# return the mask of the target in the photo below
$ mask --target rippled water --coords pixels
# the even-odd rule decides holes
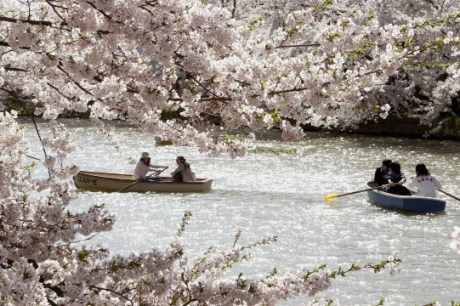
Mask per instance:
[[[366,188],[366,181],[372,178],[374,170],[384,158],[398,160],[407,176],[413,176],[416,163],[424,162],[433,174],[440,178],[444,190],[460,196],[460,142],[357,136],[340,136],[324,133],[311,133],[303,142],[287,143],[271,140],[259,140],[255,145],[264,147],[295,148],[299,155],[278,155],[267,153],[250,154],[242,158],[232,159],[226,156],[211,158],[198,152],[196,148],[168,146],[155,146],[154,137],[127,126],[117,126],[114,133],[121,144],[120,154],[85,121],[68,121],[70,134],[77,144],[77,151],[68,158],[84,170],[131,173],[134,165],[128,163],[129,156],[137,159],[142,151],[149,151],[153,157],[152,163],[175,167],[175,155],[185,155],[197,176],[214,178],[212,191],[204,194],[115,194],[82,192],[79,200],[71,209],[83,209],[93,203],[106,203],[108,210],[118,218],[113,231],[99,235],[91,242],[102,244],[117,253],[143,252],[152,247],[164,247],[175,233],[185,210],[192,210],[193,217],[184,235],[187,256],[192,257],[205,251],[211,244],[225,249],[231,247],[237,229],[244,230],[240,244],[249,244],[271,235],[277,235],[280,242],[254,250],[251,262],[233,267],[235,276],[241,271],[247,276],[262,277],[276,267],[282,272],[293,272],[302,267],[312,268],[324,262],[332,268],[349,266],[353,262],[363,265],[369,262],[378,262],[397,252],[402,261],[400,274],[392,275],[386,271],[376,274],[371,271],[358,271],[334,282],[331,288],[313,297],[317,299],[332,298],[344,305],[376,305],[383,296],[387,305],[421,305],[437,300],[448,306],[451,300],[460,301],[460,256],[448,247],[454,225],[460,226],[460,202],[440,195],[448,200],[445,213],[439,214],[411,215],[379,208],[368,203],[365,193],[348,196],[329,203],[323,202],[323,195],[330,193],[343,193]],[[38,142],[31,125],[27,125],[27,137],[34,143]],[[314,299],[310,297],[301,297],[285,304],[297,305]],[[42,153],[40,146],[35,146],[32,153],[38,156]]]

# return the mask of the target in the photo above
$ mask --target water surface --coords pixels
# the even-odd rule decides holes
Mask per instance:
[[[175,234],[184,211],[192,210],[193,217],[184,234],[187,256],[193,257],[204,252],[211,244],[223,248],[231,248],[236,229],[243,229],[241,244],[250,244],[272,235],[278,236],[278,243],[256,249],[252,253],[254,258],[248,263],[235,266],[233,274],[237,275],[241,271],[248,277],[263,277],[276,266],[280,272],[293,272],[303,267],[312,268],[323,263],[336,270],[337,266],[348,267],[353,261],[361,265],[386,259],[390,255],[397,253],[402,260],[400,274],[392,275],[386,271],[376,274],[371,271],[355,272],[335,281],[330,289],[314,297],[318,299],[331,298],[343,305],[374,305],[384,296],[386,305],[422,305],[437,300],[443,305],[450,305],[451,299],[460,302],[460,256],[449,248],[450,235],[455,225],[460,226],[460,203],[443,195],[448,201],[445,213],[414,215],[381,209],[367,202],[366,194],[362,193],[341,198],[326,204],[322,198],[329,193],[343,193],[363,189],[382,159],[389,158],[399,161],[408,178],[414,174],[415,163],[423,162],[440,179],[444,190],[460,197],[460,143],[449,141],[360,136],[340,136],[324,133],[310,133],[303,142],[287,143],[265,138],[258,140],[253,146],[297,149],[298,155],[258,153],[235,159],[224,156],[211,158],[190,147],[155,146],[154,137],[126,125],[115,126],[115,135],[121,146],[119,152],[86,121],[71,120],[66,122],[78,149],[68,158],[84,170],[131,173],[135,166],[128,162],[129,157],[137,159],[142,151],[150,151],[153,164],[168,165],[173,170],[176,154],[185,156],[198,176],[214,178],[212,192],[201,194],[142,194],[132,193],[118,194],[82,192],[80,198],[71,208],[77,211],[95,203],[107,203],[107,208],[117,219],[113,231],[96,236],[91,243],[104,245],[114,253],[125,254],[146,251],[153,247],[164,247]],[[26,123],[28,139],[34,144],[38,143],[32,126]],[[297,305],[314,299],[310,297],[302,297],[285,304]],[[41,147],[34,145],[32,155],[41,156]]]

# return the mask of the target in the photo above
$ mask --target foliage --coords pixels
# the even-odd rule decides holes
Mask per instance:
[[[285,148],[265,147],[261,147],[260,146],[250,149],[250,152],[253,153],[272,153],[278,156],[282,154],[284,154],[293,155],[297,153],[297,150],[294,148]]]

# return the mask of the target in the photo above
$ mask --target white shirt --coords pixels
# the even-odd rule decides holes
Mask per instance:
[[[196,180],[196,176],[195,175],[191,170],[191,168],[186,168],[183,164],[179,164],[177,168],[172,172],[171,176],[173,176],[177,173],[181,172],[182,174],[183,181],[186,182],[194,181]]]
[[[418,176],[414,177],[409,185],[410,188],[416,188],[418,193],[422,196],[431,197],[437,198],[436,192],[436,190],[441,188],[441,184],[437,178],[430,175],[420,175],[422,176]]]
[[[148,166],[141,160],[139,160],[136,166],[133,174],[133,178],[137,180],[143,178],[145,178],[146,174],[150,171],[155,171],[162,170],[161,166],[153,165]]]

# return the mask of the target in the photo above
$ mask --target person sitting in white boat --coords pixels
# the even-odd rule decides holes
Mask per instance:
[[[441,188],[441,185],[439,181],[436,177],[432,176],[424,164],[417,164],[415,169],[416,173],[416,177],[413,177],[409,187],[416,189],[417,195],[436,198],[437,197],[436,190]]]
[[[178,182],[189,182],[197,180],[195,175],[192,171],[190,165],[183,156],[178,156],[176,159],[177,167],[171,174],[173,181]]]
[[[143,152],[140,159],[137,164],[134,171],[133,176],[133,178],[137,180],[141,179],[145,179],[148,172],[152,171],[156,172],[157,175],[163,171],[168,168],[168,166],[164,166],[152,165],[150,163],[151,159],[148,152]],[[154,180],[159,180],[159,178],[148,178]]]

